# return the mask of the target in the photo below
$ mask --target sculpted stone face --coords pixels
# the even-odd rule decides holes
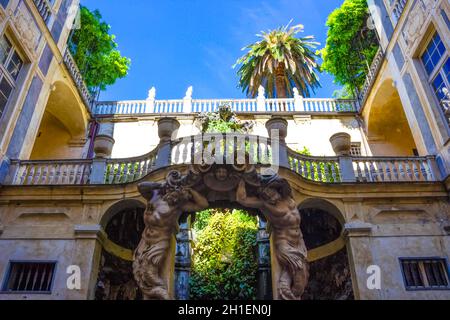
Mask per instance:
[[[218,181],[225,181],[228,177],[228,170],[224,168],[217,168],[215,172],[215,176]]]
[[[281,198],[281,196],[278,191],[272,188],[267,188],[263,190],[263,196],[266,200],[269,203],[273,205],[277,203]]]

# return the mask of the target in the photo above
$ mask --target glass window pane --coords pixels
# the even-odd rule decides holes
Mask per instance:
[[[424,64],[428,64],[427,63],[430,57],[428,50],[426,50],[422,56],[422,61]]]
[[[14,52],[9,63],[7,67],[7,69],[10,73],[12,77],[16,80],[18,76],[23,63],[17,52]]]
[[[450,59],[449,57],[443,67],[444,74],[447,80],[448,84],[450,84]],[[449,89],[450,91],[450,88],[448,88]]]
[[[13,88],[12,87],[6,79],[7,78],[3,78],[0,82],[0,95],[1,93],[4,97],[9,98],[9,97],[11,93]]]
[[[433,87],[437,96],[440,102],[444,97],[444,93],[443,95],[442,89],[444,86],[444,82],[442,77],[440,74],[434,79],[433,83]]]
[[[442,56],[440,55],[438,51],[435,51],[432,55],[431,60],[433,67],[433,69],[437,66]]]
[[[431,74],[434,68],[433,64],[432,63],[430,59],[425,65],[425,68],[428,74]]]
[[[11,44],[5,36],[4,36],[0,38],[0,62],[3,64],[5,62],[8,55],[11,49]]]
[[[421,58],[424,64],[426,71],[430,75],[438,64],[442,57],[446,53],[446,48],[441,39],[438,33],[435,34],[432,39],[428,45],[427,48]]]
[[[445,45],[441,42],[440,42],[438,46],[438,49],[440,56],[443,56],[446,51]]]
[[[7,103],[7,99],[0,94],[0,119],[5,109]]]

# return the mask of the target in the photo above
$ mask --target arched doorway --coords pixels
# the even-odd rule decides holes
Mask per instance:
[[[310,273],[308,285],[302,298],[304,300],[353,300],[354,298],[351,275],[347,252],[343,238],[343,216],[335,206],[326,200],[318,199],[308,199],[300,204],[299,209],[302,218],[301,227],[305,241],[306,246],[309,252],[325,250],[322,257],[316,260],[313,257],[309,264],[310,269]]]
[[[180,230],[177,236],[177,242],[175,258],[175,298],[181,300],[256,300],[270,300],[272,296],[271,288],[270,255],[270,241],[266,226],[267,222],[262,214],[256,210],[241,207],[230,203],[211,204],[211,208],[194,214],[184,214],[180,220]]]
[[[367,124],[368,141],[371,151],[374,156],[412,156],[417,155],[417,147],[409,124],[402,105],[398,91],[394,86],[393,80],[389,79],[383,82],[378,89],[376,95],[372,101]]]
[[[101,254],[100,263],[95,295],[95,300],[138,300],[142,299],[142,295],[133,277],[132,262],[130,253],[135,250],[140,240],[144,227],[143,216],[145,207],[140,201],[132,200],[125,200],[117,203],[107,210],[102,219],[101,224],[107,236],[105,240]]]

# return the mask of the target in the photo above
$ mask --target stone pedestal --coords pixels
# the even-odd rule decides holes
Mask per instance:
[[[330,138],[330,142],[333,148],[333,149],[337,156],[346,156],[350,155],[351,143],[351,136],[347,133],[341,132],[335,134]]]
[[[285,167],[289,167],[289,162],[287,152],[287,148],[285,140],[287,136],[288,128],[288,123],[285,119],[281,118],[272,118],[266,122],[266,128],[271,139],[272,154],[273,160],[272,166],[278,167],[276,166]]]
[[[161,118],[158,122],[158,133],[160,140],[158,147],[158,152],[156,162],[156,168],[161,168],[169,166],[171,163],[171,141],[173,137],[173,133],[177,131],[180,127],[180,123],[174,118]]]

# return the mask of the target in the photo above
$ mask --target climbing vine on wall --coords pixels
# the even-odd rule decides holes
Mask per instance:
[[[205,211],[198,213],[193,227],[195,235],[192,273],[190,279],[191,299],[198,300],[216,300],[220,299],[231,300],[251,300],[256,298],[257,264],[256,254],[257,250],[257,218],[250,216],[243,210],[222,210],[210,209]]]

